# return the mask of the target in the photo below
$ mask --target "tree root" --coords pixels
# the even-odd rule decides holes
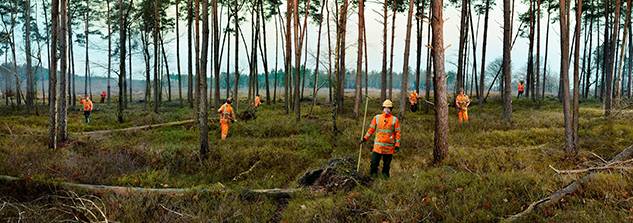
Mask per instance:
[[[526,209],[519,213],[511,216],[503,220],[503,222],[513,222],[519,220],[525,216],[531,213],[535,210],[543,209],[543,208],[551,206],[559,202],[564,197],[571,194],[580,189],[595,177],[595,171],[599,169],[593,169],[589,168],[585,171],[580,173],[588,172],[590,173],[577,180],[572,182],[566,186],[553,193],[547,197],[533,203],[529,205]],[[610,160],[607,164],[607,166],[612,166],[626,162],[631,162],[630,158],[633,157],[633,145],[625,149]]]

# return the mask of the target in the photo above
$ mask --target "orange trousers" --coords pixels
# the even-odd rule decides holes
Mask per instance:
[[[459,124],[462,124],[463,122],[467,122],[469,121],[468,112],[467,110],[459,110],[458,115],[458,120]]]
[[[222,140],[225,140],[227,137],[229,132],[230,124],[230,120],[226,119],[221,119],[220,122],[221,132],[221,136]]]

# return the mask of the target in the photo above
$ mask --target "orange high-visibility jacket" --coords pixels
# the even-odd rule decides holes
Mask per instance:
[[[416,92],[412,92],[409,96],[409,100],[410,104],[417,104],[417,102],[418,94]]]
[[[79,102],[84,106],[84,111],[92,111],[93,109],[93,102],[92,104],[91,100],[87,99],[83,99]]]
[[[233,109],[231,105],[227,103],[225,103],[218,109],[218,113],[220,113],[220,118],[223,119],[227,119],[232,120],[234,116],[233,115]]]
[[[374,141],[373,152],[381,154],[395,154],[395,147],[400,147],[400,140],[401,136],[400,123],[398,119],[394,116],[390,114],[383,113],[374,117],[371,122],[370,127],[368,131],[364,137],[367,141],[371,135],[376,134]]]
[[[518,86],[518,90],[519,92],[523,92],[524,90],[524,84],[519,84]]]
[[[463,110],[467,110],[468,104],[469,102],[470,104],[470,100],[468,96],[464,94],[465,95],[458,95],[456,98],[456,104],[457,104],[459,109]]]
[[[107,95],[105,91],[104,90],[101,94],[101,97],[106,97]]]

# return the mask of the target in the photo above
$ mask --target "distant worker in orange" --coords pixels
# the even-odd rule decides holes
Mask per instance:
[[[221,137],[223,141],[227,138],[230,126],[230,123],[235,121],[235,117],[232,106],[231,107],[232,100],[233,99],[229,98],[225,101],[227,102],[221,106],[218,110],[220,117]]]
[[[390,164],[394,154],[400,152],[400,139],[401,135],[400,122],[391,112],[393,108],[393,103],[389,100],[385,100],[383,104],[383,113],[375,116],[372,120],[368,131],[360,142],[361,144],[369,140],[372,135],[376,133],[372,150],[370,169],[370,175],[375,176],[377,175],[381,158],[383,161],[382,175],[389,178]]]
[[[262,103],[261,102],[261,98],[259,94],[257,94],[254,100],[254,108],[258,108]]]
[[[100,95],[101,96],[100,103],[104,103],[107,96],[107,95],[106,91],[102,91]]]
[[[459,93],[456,98],[456,106],[458,110],[458,121],[461,126],[463,122],[467,122],[469,121],[468,112],[468,105],[469,107],[471,101],[467,95],[465,95],[463,88],[459,90]]]
[[[416,112],[418,107],[418,95],[417,91],[413,91],[409,96],[410,109],[412,112]]]
[[[524,82],[522,81],[520,81],[518,85],[518,94],[517,98],[518,98],[523,95],[525,88]]]
[[[90,123],[90,119],[91,113],[93,109],[93,104],[88,95],[86,95],[85,98],[80,101],[80,105],[81,103],[83,106],[84,115],[85,119],[85,123]]]

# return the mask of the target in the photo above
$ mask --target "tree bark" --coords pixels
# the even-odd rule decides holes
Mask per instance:
[[[562,85],[561,87],[562,91],[562,97],[563,109],[565,132],[565,151],[569,153],[575,153],[575,149],[573,135],[573,123],[570,105],[569,84],[569,36],[569,8],[570,4],[565,0],[560,0],[560,20],[561,40],[560,38],[561,46],[561,60],[560,73]]]
[[[387,12],[388,4],[388,0],[384,0],[383,7],[383,44],[382,42],[383,48],[382,68],[381,75],[381,96],[380,100],[382,101],[386,100],[387,96],[386,90],[388,85],[387,78],[387,45],[388,41],[387,37],[388,29],[387,30],[388,24],[388,10]]]
[[[57,63],[58,35],[60,32],[58,23],[59,21],[59,0],[51,0],[51,36],[50,46],[49,50],[50,54],[49,63],[49,100],[49,116],[48,123],[49,121],[48,132],[48,149],[56,149],[57,145],[57,126],[58,128],[57,117],[58,113],[57,108],[57,93],[56,89],[57,83]]]
[[[445,58],[444,54],[445,52],[443,36],[444,32],[443,27],[444,20],[443,15],[443,0],[431,0],[433,16],[431,21],[433,34],[432,52],[434,69],[435,73],[434,82],[435,116],[435,130],[434,139],[433,162],[437,164],[441,163],[448,156],[448,133],[449,129],[448,124],[448,110],[445,67]]]
[[[623,35],[620,55],[620,58],[618,64],[617,75],[615,83],[614,98],[614,106],[616,109],[621,107],[621,103],[623,92],[622,88],[623,72],[626,50],[628,46],[628,38],[629,26],[631,18],[631,0],[627,0],[627,9]],[[619,25],[615,28],[619,30]],[[619,8],[619,3],[618,6]]]
[[[459,41],[459,49],[458,56],[457,73],[454,90],[455,94],[462,88],[464,88],[464,73],[465,55],[467,51],[466,44],[467,38],[468,38],[467,34],[468,26],[468,4],[469,0],[462,0],[461,11],[461,15]]]
[[[24,10],[25,26],[24,24],[25,30],[25,50],[27,85],[26,92],[27,90],[26,98],[26,102],[27,106],[30,111],[35,111],[35,83],[34,76],[31,70],[32,65],[31,62],[31,45],[30,41],[31,29],[31,15],[30,11],[31,9],[30,0],[24,0]]]
[[[389,99],[393,99],[393,59],[394,55],[395,33],[395,24],[397,12],[398,2],[398,0],[393,0],[392,3],[393,3],[392,8],[393,9],[392,14],[391,40],[390,51],[389,67],[388,86],[388,97]],[[344,44],[342,49],[344,49],[345,48]]]
[[[546,50],[545,53],[544,63],[543,70],[542,92],[541,96],[543,97],[540,99],[544,100],[545,98],[547,74],[547,67],[548,63],[547,62],[548,58],[548,54],[549,50]],[[550,22],[551,14],[550,9],[547,9],[548,14],[547,18],[547,22],[546,35],[545,49],[548,49],[549,43],[549,38]]]
[[[481,65],[481,70],[479,79],[480,85],[479,89],[481,97],[479,101],[479,105],[483,105],[484,99],[483,101],[484,96],[486,67],[486,54],[487,50],[488,34],[489,21],[490,1],[492,0],[486,0],[485,5],[484,27],[483,36],[482,54]]]
[[[119,95],[117,111],[117,121],[122,124],[124,120],[123,117],[124,97],[123,93],[124,89],[123,83],[125,79],[126,75],[125,63],[126,51],[126,33],[127,35],[126,26],[127,15],[128,14],[124,13],[126,7],[123,4],[123,0],[119,0],[119,46],[120,50],[119,55],[119,84],[118,82],[119,90],[118,95]]]
[[[202,10],[197,10],[197,17],[199,12],[202,11],[202,41],[200,53],[200,60],[197,74],[197,79],[199,87],[199,95],[198,116],[198,123],[200,138],[200,155],[202,160],[206,159],[209,150],[208,133],[208,104],[206,91],[207,87],[207,70],[209,38],[209,25],[208,4],[209,4],[208,0],[202,0],[201,7],[202,5]]]
[[[403,69],[401,84],[400,100],[401,100],[400,112],[400,116],[401,120],[404,120],[407,106],[408,90],[409,61],[411,42],[410,44],[412,25],[412,21],[414,5],[414,0],[409,0],[409,9],[408,13],[406,33],[405,40],[404,54]]]
[[[511,77],[512,73],[511,66],[511,52],[512,48],[511,44],[512,32],[511,9],[510,0],[504,0],[503,5],[504,10],[503,37],[503,70],[502,74],[504,79],[503,98],[504,105],[503,106],[503,120],[507,123],[512,123],[512,105],[511,82]]]
[[[193,20],[194,16],[192,0],[188,0],[187,3],[188,16],[187,19],[187,36],[188,40],[187,45],[188,50],[187,54],[188,60],[188,65],[187,70],[188,68],[187,93],[187,98],[190,109],[194,107],[193,86],[193,66],[194,62],[192,50],[192,44],[194,44],[193,39]]]
[[[68,61],[68,53],[67,36],[68,20],[67,22],[68,14],[68,4],[67,0],[60,0],[60,32],[59,34],[61,38],[59,47],[60,51],[60,77],[61,77],[59,89],[60,89],[59,99],[58,103],[59,103],[59,117],[58,121],[59,125],[58,130],[59,131],[58,135],[60,143],[64,143],[68,140],[67,123],[67,80],[68,80],[66,76]]]
[[[609,63],[607,63],[607,69],[605,81],[606,85],[605,94],[605,104],[604,108],[606,117],[610,117],[612,112],[613,106],[613,87],[614,69],[614,65],[615,55],[617,43],[617,37],[619,32],[620,10],[620,0],[616,0],[615,7],[615,14],[613,28],[613,32],[610,39],[609,44],[610,44],[608,58]]]
[[[179,27],[180,19],[179,21],[180,16],[179,14],[180,0],[176,0],[175,2],[176,18],[175,24],[176,32],[176,58],[177,64],[176,62],[177,67],[178,79],[179,102],[181,107],[183,106],[182,87],[182,81],[181,77],[182,77],[181,73],[180,56],[180,36]],[[131,86],[131,81],[130,84]]]
[[[358,117],[359,115],[360,104],[362,99],[361,97],[362,83],[362,74],[363,52],[363,35],[362,35],[364,28],[364,0],[358,0],[358,20],[359,18],[358,27],[358,41],[357,62],[355,84],[355,97],[354,108],[353,113],[354,111],[354,117]],[[316,89],[316,83],[315,86]]]

